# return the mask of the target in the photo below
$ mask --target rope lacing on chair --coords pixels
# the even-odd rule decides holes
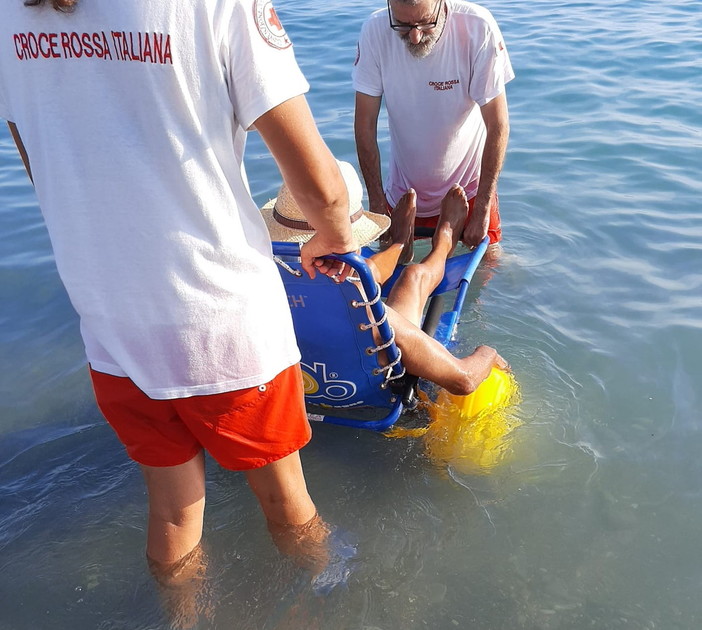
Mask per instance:
[[[406,372],[404,366],[402,368],[400,373],[393,375],[392,371],[395,366],[399,364],[402,358],[402,353],[399,347],[397,348],[398,354],[397,358],[386,366],[373,369],[373,374],[377,376],[382,372],[385,372],[385,377],[383,383],[381,384],[381,388],[386,389],[389,384],[392,381],[403,378]],[[394,331],[393,333],[393,340],[394,338]]]
[[[399,374],[393,374],[393,370],[401,361],[402,357],[402,353],[399,347],[397,349],[398,356],[386,366],[374,368],[373,373],[374,377],[385,372],[385,377],[383,382],[381,388],[385,389],[390,382],[402,378],[405,374],[404,365]],[[358,325],[361,330],[368,330],[371,328],[377,328],[386,322],[387,318],[387,310],[384,310],[382,318],[376,321],[372,310],[368,310],[370,323]],[[391,335],[389,340],[383,344],[366,348],[366,353],[371,356],[393,345],[395,341],[395,336],[394,329],[388,324]],[[375,305],[381,298],[381,291],[380,286],[376,283],[376,295],[372,300],[366,301],[351,300],[351,304],[353,308],[369,307]],[[358,278],[348,278],[354,282],[358,282]]]
[[[351,303],[354,308],[366,307],[374,305],[381,299],[381,292],[380,287],[376,282],[375,286],[376,290],[376,296],[372,301],[360,302],[353,299]],[[367,324],[360,324],[358,329],[365,331],[375,327],[376,328],[382,325],[387,319],[387,310],[385,310],[382,318],[377,321],[373,320]],[[360,279],[354,277],[348,279],[353,282],[360,282]]]
[[[360,302],[356,300],[352,300],[351,304],[355,308],[366,307],[374,305],[380,300],[381,296],[380,287],[376,284],[377,294],[373,300],[365,302]]]
[[[280,257],[274,255],[274,261],[284,269],[294,276],[298,277],[302,277],[302,272],[293,268],[282,260]]]
[[[371,328],[378,327],[384,323],[387,319],[387,309],[384,313],[382,318],[376,322],[365,324],[360,324],[359,329],[363,331],[368,330]]]

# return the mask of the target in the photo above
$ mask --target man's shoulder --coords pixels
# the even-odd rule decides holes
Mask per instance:
[[[382,34],[387,28],[388,22],[387,9],[383,8],[376,10],[367,17],[363,25],[363,29],[366,31],[372,32],[378,35]]]
[[[368,23],[372,21],[383,19],[387,20],[387,8],[381,8],[374,11],[366,18],[366,22]]]
[[[451,12],[457,16],[465,16],[465,19],[468,19],[480,21],[486,21],[492,23],[495,21],[493,16],[487,8],[479,4],[462,0],[447,0],[447,3]]]
[[[361,48],[368,47],[372,50],[378,51],[385,50],[388,46],[392,44],[392,37],[396,34],[388,26],[388,18],[387,9],[378,9],[369,15],[364,22],[361,31],[359,42]]]

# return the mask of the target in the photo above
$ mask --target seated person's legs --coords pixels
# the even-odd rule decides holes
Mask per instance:
[[[436,233],[432,240],[432,250],[419,264],[430,268],[441,274],[440,281],[444,273],[445,261],[454,251],[460,236],[460,229],[466,212],[467,202],[462,187],[455,185],[449,191],[442,201],[442,210],[435,223]],[[391,244],[366,260],[376,282],[382,286],[393,273],[398,264],[402,264],[401,255],[408,242],[405,238]]]
[[[402,353],[404,365],[411,374],[433,382],[454,394],[468,395],[489,375],[493,365],[507,370],[508,365],[496,351],[486,346],[480,346],[468,357],[456,358],[442,345],[419,328],[419,324],[426,301],[443,277],[447,258],[453,253],[462,233],[468,209],[468,202],[462,187],[455,185],[444,198],[430,252],[420,263],[405,268],[392,289],[386,303],[389,321],[395,332],[396,342]],[[372,257],[367,261],[376,279],[381,284],[391,274],[394,267],[390,253],[386,251]]]
[[[468,203],[461,185],[454,185],[443,199],[435,233],[432,239],[432,247],[430,253],[419,263],[405,268],[388,295],[387,304],[417,326],[420,325],[423,310],[430,295],[443,279],[447,259],[453,252],[460,238],[465,220]]]
[[[394,330],[396,342],[402,353],[402,360],[408,372],[416,376],[431,381],[455,395],[467,395],[473,392],[489,374],[493,366],[503,369],[509,369],[508,365],[495,350],[487,346],[480,346],[469,356],[462,358],[456,358],[442,345],[392,308],[387,306],[388,320]]]
[[[502,238],[501,223],[499,208],[499,199],[496,193],[492,198],[490,208],[490,213],[488,229],[489,245],[484,258],[486,260],[494,259],[498,257],[501,252],[501,247],[500,242]],[[415,226],[419,227],[432,228],[436,227],[439,215],[431,217],[419,217],[415,219]],[[468,201],[469,210],[466,219],[467,223],[475,201],[475,196]]]
[[[404,247],[401,254],[399,264],[405,264],[411,261],[413,257],[414,227],[416,212],[416,193],[413,189],[409,189],[400,199],[396,206],[391,212],[391,225],[385,236],[381,237],[381,247],[384,248],[389,244],[403,243]]]
[[[372,255],[370,258],[366,259],[366,263],[370,270],[375,281],[382,286],[392,275],[398,265],[401,253],[405,246],[404,243],[393,243],[386,248]]]

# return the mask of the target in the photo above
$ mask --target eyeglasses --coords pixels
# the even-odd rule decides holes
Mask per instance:
[[[393,23],[392,13],[390,6],[390,0],[387,0],[388,16],[389,18],[390,28],[397,32],[405,34],[411,32],[414,28],[419,32],[429,31],[435,28],[437,25],[439,18],[440,11],[442,7],[442,0],[438,0],[436,12],[432,21],[414,25],[398,23]]]

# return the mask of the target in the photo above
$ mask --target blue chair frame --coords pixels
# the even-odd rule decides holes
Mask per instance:
[[[300,267],[300,244],[273,242],[273,251],[286,290],[301,353],[306,406],[309,413],[322,416],[324,422],[383,432],[394,424],[407,406],[411,404],[416,378],[406,375],[392,329],[387,321],[385,307],[382,301],[402,271],[401,265],[381,289],[375,282],[363,257],[356,254],[333,256],[354,269],[357,277],[338,284],[321,273],[312,281]],[[454,333],[470,282],[489,244],[486,239],[478,247],[467,253],[449,259],[444,279],[433,293],[422,328],[446,347]],[[456,294],[451,309],[443,311],[443,294],[456,289]],[[375,252],[364,247],[361,254],[367,258]],[[385,361],[378,361],[381,350],[385,355]]]

